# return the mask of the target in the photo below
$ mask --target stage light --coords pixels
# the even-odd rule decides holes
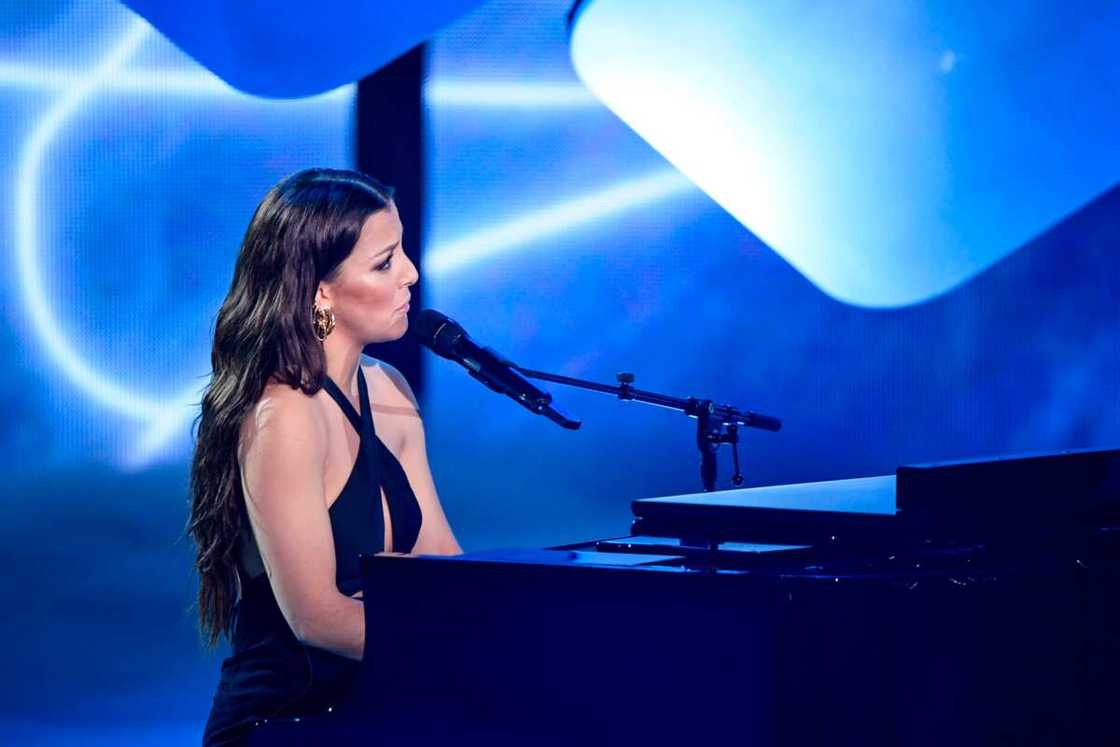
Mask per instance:
[[[498,224],[484,227],[448,243],[436,246],[425,256],[424,273],[432,277],[440,277],[490,258],[515,250],[524,252],[532,243],[619,213],[693,190],[694,186],[674,169],[663,169],[654,173],[628,179],[597,190],[570,198],[560,203],[527,213]]]
[[[113,76],[101,81],[97,91],[102,95],[119,94],[150,94],[183,98],[193,96],[208,98],[225,97],[242,100],[249,100],[254,98],[235,89],[211,73],[179,70],[133,69],[116,71]],[[47,91],[64,91],[72,88],[76,80],[87,76],[86,70],[31,65],[0,61],[0,88],[22,88],[38,92]],[[328,99],[352,97],[354,85],[345,85],[338,88],[308,99],[320,102]],[[585,94],[597,106],[601,106],[597,100]]]
[[[592,92],[699,187],[825,292],[842,301],[868,307],[896,307],[925,301],[962,284],[1112,186],[1120,175],[1120,105],[1120,59],[1114,52],[1120,4],[999,1],[965,8],[939,3],[811,2],[807,0],[708,0],[699,4],[672,0],[584,0],[573,10],[570,46],[575,69]]]
[[[93,68],[84,75],[77,77],[36,121],[30,135],[24,143],[17,164],[15,186],[16,267],[24,309],[49,356],[65,374],[93,399],[103,405],[133,417],[147,419],[161,410],[159,401],[122,387],[96,370],[83,358],[64,334],[51,306],[38,263],[38,197],[44,154],[66,123],[131,56],[150,34],[150,26],[141,20],[132,20],[120,37]]]
[[[424,91],[425,101],[429,106],[442,107],[460,107],[472,109],[568,109],[601,108],[603,104],[582,85],[577,83],[515,82],[494,82],[463,80],[436,80],[428,83]]]

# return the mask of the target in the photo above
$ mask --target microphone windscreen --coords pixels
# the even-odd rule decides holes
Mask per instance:
[[[421,343],[441,356],[450,357],[452,353],[452,345],[455,334],[447,334],[461,329],[455,321],[437,311],[430,309],[426,309],[419,312],[410,327],[410,331]]]

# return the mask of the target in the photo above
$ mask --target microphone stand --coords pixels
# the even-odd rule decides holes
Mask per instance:
[[[734,470],[732,481],[737,486],[743,483],[738,453],[739,427],[743,426],[772,431],[779,431],[782,425],[779,419],[749,411],[742,411],[727,405],[719,405],[708,399],[679,398],[634,388],[635,375],[631,373],[617,373],[618,387],[529,369],[512,364],[513,368],[526,377],[617,396],[620,400],[630,400],[675,410],[698,420],[696,442],[701,454],[700,472],[705,492],[714,492],[717,473],[717,451],[720,444],[727,443],[732,446]]]

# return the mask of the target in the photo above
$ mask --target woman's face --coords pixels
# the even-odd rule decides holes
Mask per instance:
[[[336,322],[335,334],[341,334],[364,345],[398,339],[407,331],[410,288],[418,279],[417,269],[404,253],[402,243],[402,227],[395,204],[390,203],[388,207],[369,216],[362,227],[360,235],[352,251],[340,265],[333,280],[320,282],[316,298],[318,305],[333,310]]]

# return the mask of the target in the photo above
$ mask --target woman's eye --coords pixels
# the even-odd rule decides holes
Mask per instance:
[[[374,268],[381,272],[387,271],[391,267],[392,255],[390,255],[384,262]]]

